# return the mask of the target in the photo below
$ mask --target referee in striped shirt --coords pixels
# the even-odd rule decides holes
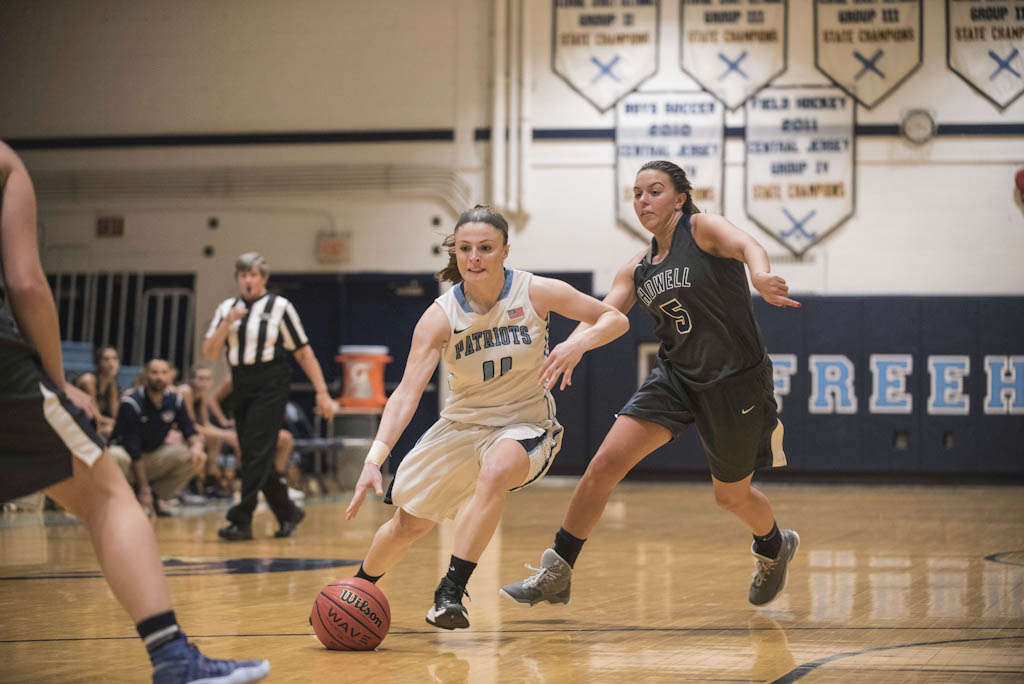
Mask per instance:
[[[257,252],[246,252],[235,261],[235,277],[241,295],[227,299],[218,306],[203,344],[204,358],[213,361],[226,348],[233,381],[233,408],[241,455],[242,494],[240,502],[227,512],[229,525],[217,531],[220,537],[229,541],[252,539],[252,517],[261,489],[280,526],[275,537],[289,537],[306,513],[289,500],[284,475],[274,470],[273,459],[278,433],[283,423],[291,373],[288,357],[293,355],[315,387],[317,411],[328,419],[333,418],[335,405],[328,392],[321,368],[311,348],[298,315],[289,300],[266,291],[268,276],[264,258]]]

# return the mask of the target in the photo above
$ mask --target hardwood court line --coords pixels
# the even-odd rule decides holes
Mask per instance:
[[[648,632],[660,633],[738,632],[743,633],[762,631],[774,632],[777,628],[761,627],[750,628],[746,627],[638,627],[625,626],[604,628],[528,629],[459,630],[457,634],[470,635],[505,634],[584,633]],[[867,626],[815,626],[779,628],[784,631],[801,632],[824,631],[859,631],[872,630],[901,631],[993,631],[1024,630],[1024,627],[1017,628],[1004,626],[984,627],[977,626],[959,627]],[[95,641],[136,640],[137,635],[130,636],[33,638],[23,639],[0,639],[0,644],[64,642],[71,641]],[[313,632],[285,633],[238,634],[189,634],[190,639],[257,638],[272,637],[299,637],[314,636]],[[436,635],[449,633],[436,630],[409,630],[405,631],[389,631],[388,636]],[[880,650],[946,643],[954,643],[958,640],[880,647],[844,655],[857,655],[875,650]],[[965,641],[980,641],[1000,639],[1024,639],[1024,634],[1019,636],[987,637],[959,640]]]
[[[900,645],[874,647],[857,651],[842,653],[824,657],[796,667],[795,669],[770,683],[771,684],[790,684],[802,678],[822,666],[841,659],[872,653],[908,648],[978,642],[987,642],[1011,639],[1024,639],[1024,636],[1006,636],[1004,637],[989,637],[966,639],[958,639],[915,643]],[[993,674],[1015,674],[1009,671],[989,670]],[[908,671],[926,672],[931,671],[924,668],[913,670]]]

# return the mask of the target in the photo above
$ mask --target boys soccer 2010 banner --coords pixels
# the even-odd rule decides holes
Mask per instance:
[[[601,112],[605,112],[657,71],[659,0],[553,0],[553,70]]]
[[[854,199],[855,106],[852,97],[836,88],[808,86],[766,88],[748,101],[746,112],[746,210],[749,217],[796,255],[801,255],[852,216]]]
[[[787,44],[786,21],[788,5],[787,0],[681,0],[681,69],[730,109],[735,109],[786,69],[786,48]]]
[[[815,60],[817,68],[865,107],[871,108],[895,90],[920,66],[922,59],[922,9],[920,0],[815,0]]]
[[[702,92],[640,92],[631,94],[619,102],[616,109],[616,197],[617,217],[622,224],[647,237],[635,214],[632,203],[635,178],[640,167],[647,161],[662,159],[678,164],[685,172],[693,187],[692,198],[701,211],[722,214],[724,134],[725,107],[709,94]]]
[[[1005,108],[1024,92],[1024,0],[947,0],[947,61],[949,68],[1001,109]]]

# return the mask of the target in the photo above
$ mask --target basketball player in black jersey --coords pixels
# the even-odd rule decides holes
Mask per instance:
[[[572,568],[583,544],[599,520],[615,485],[641,460],[695,423],[709,460],[716,503],[739,518],[752,531],[756,569],[748,600],[758,606],[773,600],[784,587],[788,565],[800,543],[796,531],[778,528],[768,499],[750,484],[755,468],[786,464],[782,444],[783,427],[777,415],[771,362],[753,313],[744,265],[749,269],[751,281],[767,302],[780,307],[800,307],[799,303],[789,298],[785,280],[771,273],[767,254],[758,242],[721,216],[699,213],[690,196],[691,186],[682,169],[669,161],[654,161],[643,165],[636,178],[633,206],[641,223],[653,236],[650,247],[632,257],[617,273],[605,301],[625,313],[639,300],[653,318],[660,346],[653,371],[623,408],[574,491],[561,529],[556,534],[554,546],[543,553],[540,569],[531,577],[504,587],[501,593],[521,603],[569,603]]]
[[[66,382],[62,362],[59,325],[55,304],[39,259],[36,230],[36,202],[31,180],[20,158],[0,140],[0,319],[0,502],[41,490],[79,518],[88,530],[101,568],[113,593],[134,622],[151,658],[154,684],[239,684],[261,680],[270,670],[266,660],[235,661],[208,659],[188,643],[176,620],[153,531],[130,486],[89,421],[99,416],[96,405],[86,393]],[[82,664],[84,677],[100,681],[103,673],[87,671],[92,664]]]

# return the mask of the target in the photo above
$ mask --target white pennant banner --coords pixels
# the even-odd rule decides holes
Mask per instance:
[[[608,110],[621,98],[634,90],[657,70],[659,0],[553,0],[553,70],[601,112]]]
[[[618,103],[616,110],[616,138],[617,218],[625,225],[646,234],[633,209],[633,189],[637,172],[645,162],[653,160],[669,160],[684,170],[693,187],[692,198],[701,211],[722,214],[723,203],[724,106],[707,92],[639,92],[631,94]]]
[[[947,0],[948,36],[948,67],[1000,108],[1005,108],[1024,92],[1024,0]]]
[[[816,67],[865,107],[871,108],[895,90],[918,68],[922,60],[922,13],[921,0],[859,0],[855,3],[838,3],[828,0],[815,0],[816,35],[815,37]]]
[[[799,256],[834,230],[852,215],[854,203],[855,103],[849,95],[833,87],[767,87],[748,101],[746,112],[746,210],[749,217],[795,254]]]
[[[681,41],[681,68],[705,89],[713,94],[730,109],[735,109],[786,69],[786,26],[787,0],[682,0]]]

